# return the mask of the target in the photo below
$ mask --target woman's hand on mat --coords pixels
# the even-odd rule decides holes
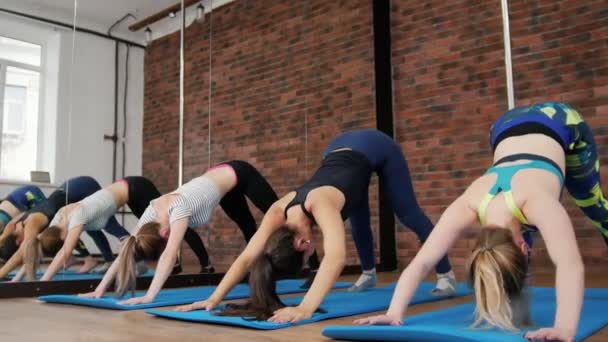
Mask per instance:
[[[214,302],[209,300],[202,300],[204,301],[200,301],[192,303],[193,304],[179,306],[175,308],[175,311],[184,312],[199,310],[203,309],[209,311],[213,310],[217,305],[218,304]]]
[[[275,323],[296,323],[303,320],[310,318],[312,314],[299,307],[286,307],[281,309],[274,311],[274,315],[267,320]]]
[[[130,305],[145,304],[150,303],[155,300],[154,299],[153,297],[143,296],[141,297],[134,297],[120,302],[117,304],[124,305]]]
[[[85,298],[93,298],[97,299],[102,297],[104,293],[102,292],[104,291],[97,291],[97,290],[92,292],[86,293],[78,294],[78,297]]]
[[[562,329],[556,328],[543,328],[538,330],[526,333],[524,337],[530,341],[551,341],[570,342],[574,340],[574,334],[568,332]]]
[[[399,326],[403,324],[401,317],[394,316],[388,315],[378,315],[374,316],[370,316],[365,318],[355,320],[353,324],[360,325],[384,325]]]

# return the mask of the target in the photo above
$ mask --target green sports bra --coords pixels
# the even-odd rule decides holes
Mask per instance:
[[[479,205],[478,210],[478,214],[479,220],[482,225],[486,225],[486,212],[490,202],[499,193],[503,191],[506,203],[512,213],[522,224],[527,225],[529,224],[523,213],[516,205],[511,189],[511,181],[514,175],[518,172],[525,169],[540,169],[548,171],[554,174],[559,178],[562,188],[564,184],[564,176],[558,166],[551,160],[544,157],[531,154],[516,154],[502,159],[495,163],[485,174],[495,173],[498,177],[494,185],[485,196]],[[502,163],[519,160],[528,159],[531,161],[526,163],[500,167],[497,166]]]

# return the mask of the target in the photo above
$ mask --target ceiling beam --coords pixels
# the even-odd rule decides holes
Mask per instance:
[[[181,2],[179,2],[161,11],[131,25],[129,28],[130,31],[137,31],[148,26],[165,18],[171,13],[178,13],[181,9]],[[185,8],[186,8],[201,1],[199,0],[185,0]]]

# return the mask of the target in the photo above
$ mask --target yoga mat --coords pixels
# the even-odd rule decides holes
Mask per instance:
[[[88,273],[84,273],[80,274],[75,271],[71,270],[64,270],[57,273],[53,278],[53,280],[61,281],[62,280],[80,280],[99,279],[103,278],[104,274]],[[154,276],[154,270],[149,270],[145,273],[138,276]],[[44,272],[41,271],[36,273],[36,278],[39,279],[43,276]],[[8,276],[9,278],[5,281],[9,281],[17,272],[11,272]],[[21,280],[25,282],[25,279]]]
[[[216,287],[212,286],[205,287],[174,289],[169,289],[160,291],[154,302],[146,304],[130,305],[120,305],[118,302],[132,297],[131,294],[119,299],[110,295],[106,295],[98,299],[86,298],[82,298],[75,295],[48,295],[37,298],[43,302],[51,303],[70,304],[88,306],[98,308],[121,310],[133,310],[167,306],[188,304],[205,299],[211,295]],[[299,288],[306,280],[282,280],[277,282],[277,293],[282,294],[305,292],[307,290]],[[249,295],[249,287],[245,284],[237,284],[228,294],[225,299],[234,299],[247,298]],[[339,282],[335,284],[334,289],[348,288],[352,283]],[[136,293],[136,296],[142,296],[146,293],[141,291]]]
[[[306,324],[328,319],[378,311],[386,309],[389,304],[396,284],[392,284],[387,286],[356,293],[346,292],[330,293],[319,307],[327,313],[316,313],[309,319],[296,323],[296,325]],[[227,325],[263,330],[271,330],[285,328],[295,325],[290,323],[279,324],[266,321],[254,321],[239,317],[231,317],[217,316],[210,312],[203,310],[188,312],[183,312],[152,310],[148,310],[144,312],[161,317],[194,322]],[[428,283],[422,283],[412,301],[413,304],[440,300],[445,298],[431,296],[430,291],[434,288],[434,284]],[[461,283],[458,287],[456,296],[462,296],[470,294],[470,290]],[[289,306],[298,305],[303,297],[283,299],[284,303]]]
[[[473,320],[474,304],[465,304],[449,308],[413,316],[405,318],[405,325],[396,327],[392,326],[331,326],[323,329],[322,334],[327,337],[344,340],[377,341],[422,341],[437,342],[441,341],[460,342],[489,341],[513,342],[518,341],[527,341],[524,337],[524,331],[516,333],[503,332],[496,329],[486,330],[469,328]],[[608,289],[586,289],[578,330],[575,340],[581,341],[595,333],[608,324],[608,316],[605,311],[608,306]],[[535,330],[540,327],[552,327],[556,308],[555,299],[555,290],[551,288],[533,288],[532,293],[531,309],[533,322],[537,327],[525,330]]]

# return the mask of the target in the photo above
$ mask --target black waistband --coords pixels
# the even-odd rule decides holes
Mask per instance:
[[[504,157],[495,162],[492,166],[497,166],[504,163],[522,160],[533,160],[542,161],[551,165],[557,170],[564,175],[561,169],[557,163],[549,158],[542,156],[534,154],[524,153],[519,153]]]
[[[558,143],[563,147],[565,144],[562,140],[559,134],[549,127],[540,123],[536,122],[525,122],[505,130],[498,135],[492,147],[493,151],[500,142],[510,137],[526,135],[527,134],[542,134],[551,138]]]

